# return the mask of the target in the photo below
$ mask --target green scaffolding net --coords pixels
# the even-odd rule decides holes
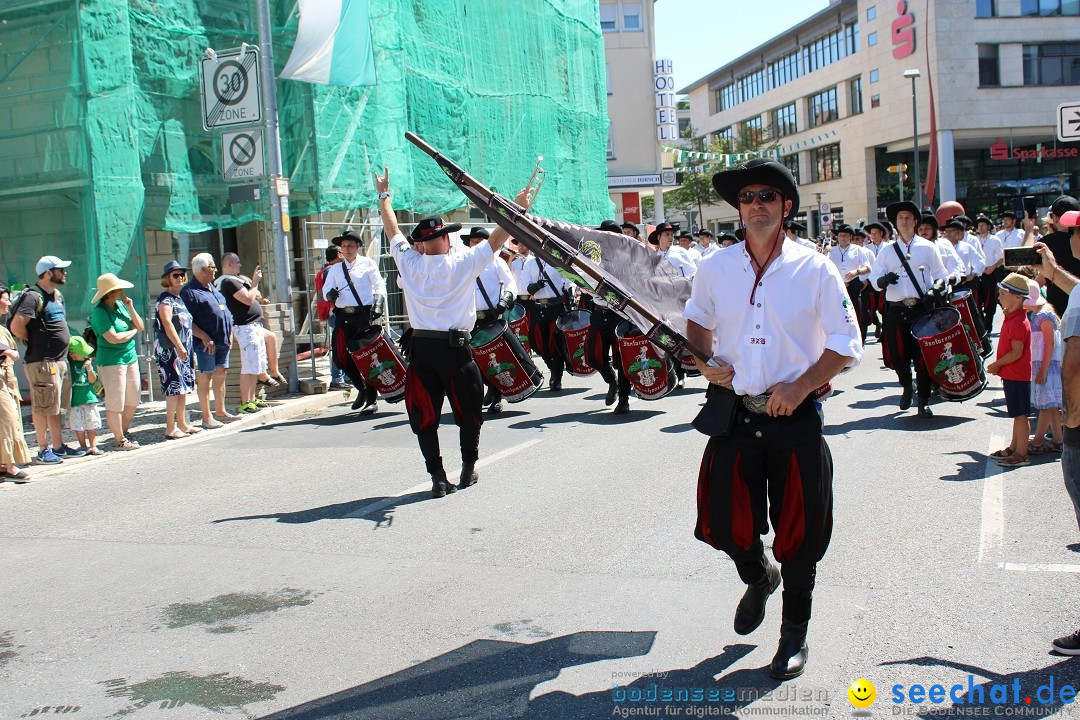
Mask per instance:
[[[231,203],[222,171],[221,130],[204,131],[199,96],[199,62],[207,46],[219,50],[258,43],[256,8],[252,0],[5,0],[0,6],[0,258],[6,283],[33,283],[33,263],[44,253],[75,260],[65,293],[71,318],[85,317],[97,274],[114,271],[144,289],[157,273],[146,267],[146,229],[191,234],[262,219],[269,208],[258,202]],[[424,214],[442,213],[464,206],[464,198],[431,161],[403,140],[406,129],[418,133],[485,183],[511,196],[527,181],[539,154],[550,178],[534,207],[539,214],[590,225],[613,215],[606,185],[607,112],[602,38],[595,0],[540,0],[519,4],[496,0],[368,0],[378,83],[350,89],[278,80],[283,174],[291,179],[293,216],[374,207],[372,171],[390,166],[396,207]],[[287,61],[298,23],[296,0],[271,0],[276,69]]]

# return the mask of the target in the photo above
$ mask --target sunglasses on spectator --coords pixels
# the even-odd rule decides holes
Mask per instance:
[[[741,204],[752,204],[756,198],[767,204],[772,202],[778,198],[780,194],[777,190],[767,189],[766,190],[750,191],[743,191],[738,194],[737,198]]]
[[[178,278],[182,279],[182,278],[186,277],[186,273],[184,272],[174,272],[170,274],[170,277],[175,279]]]

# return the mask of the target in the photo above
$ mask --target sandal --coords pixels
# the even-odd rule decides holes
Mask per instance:
[[[1013,448],[1005,448],[1005,449],[997,451],[990,453],[990,457],[997,458],[1006,458],[1012,456],[1015,452]]]
[[[96,456],[100,456],[107,454],[105,452],[96,447],[92,447],[87,450],[87,455]]]
[[[17,470],[15,473],[10,473],[6,471],[0,472],[0,480],[7,479],[17,484],[24,484],[29,481],[27,473],[21,470]]]
[[[127,451],[135,450],[140,448],[139,442],[125,438],[120,441],[121,442],[116,443],[116,447],[118,450]]]
[[[998,461],[998,465],[1004,467],[1017,467],[1030,465],[1030,461],[1028,455],[1017,455],[1015,454],[1008,457],[999,459]]]
[[[186,428],[179,428],[184,432],[189,435],[198,434],[203,429],[193,425]]]
[[[257,383],[269,387],[277,387],[281,384],[279,381],[273,378],[268,375],[267,379],[257,378]]]
[[[1063,443],[1054,442],[1049,440],[1045,442],[1045,452],[1050,453],[1058,453],[1062,452],[1063,448]]]
[[[1029,455],[1041,455],[1049,452],[1048,442],[1040,443],[1039,444],[1029,443]]]
[[[174,440],[183,438],[187,436],[187,433],[183,431],[178,428],[174,428],[171,432],[165,433],[164,436],[167,440]]]

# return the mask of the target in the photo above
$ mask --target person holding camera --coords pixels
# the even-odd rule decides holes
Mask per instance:
[[[369,329],[383,315],[386,293],[386,284],[374,260],[359,254],[363,239],[352,230],[332,239],[332,243],[342,249],[342,260],[327,271],[323,287],[323,295],[335,305],[333,310],[335,322],[331,345],[333,361],[346,375],[359,393],[351,406],[353,410],[359,409],[361,415],[373,415],[377,410],[377,390],[365,381],[363,373],[355,364],[349,352],[349,345],[353,338]]]
[[[460,224],[446,225],[440,217],[427,217],[419,221],[411,234],[411,241],[424,243],[423,255],[414,251],[399,228],[391,202],[388,167],[382,176],[374,175],[381,217],[392,255],[401,274],[412,335],[405,389],[405,401],[412,431],[416,434],[432,484],[432,495],[437,498],[475,484],[482,414],[483,381],[469,344],[476,319],[475,282],[491,262],[509,236],[499,228],[485,240],[461,251],[451,252],[450,234],[461,229]],[[459,429],[462,464],[459,487],[449,482],[442,461],[437,431],[444,398],[449,398],[455,422]],[[515,201],[526,208],[527,192],[521,191]]]
[[[276,386],[278,381],[270,379],[261,382],[260,377],[268,376],[268,359],[264,325],[264,319],[258,286],[262,278],[261,268],[257,264],[250,279],[241,276],[242,264],[236,253],[228,252],[222,256],[222,275],[216,282],[218,289],[225,298],[227,307],[232,317],[234,330],[241,356],[241,372],[239,380],[240,402],[238,413],[256,412],[267,404],[256,398],[256,387],[258,382]]]
[[[507,263],[497,254],[490,265],[485,268],[476,281],[475,301],[477,309],[474,331],[502,317],[514,305],[517,292],[517,284]],[[503,408],[501,394],[494,384],[489,384],[487,392],[481,404],[492,414],[501,412]],[[468,234],[461,237],[471,248],[490,238],[489,233],[482,227],[474,227]]]
[[[918,401],[918,416],[928,418],[934,416],[928,405],[933,383],[911,331],[913,322],[925,312],[926,293],[938,280],[945,281],[947,274],[937,244],[916,235],[916,228],[921,216],[920,208],[910,200],[890,204],[886,209],[886,215],[896,228],[897,236],[892,247],[886,246],[879,251],[870,276],[873,286],[886,291],[886,303],[883,340],[902,389],[900,409],[906,411],[911,407],[913,392],[911,367],[914,362]]]

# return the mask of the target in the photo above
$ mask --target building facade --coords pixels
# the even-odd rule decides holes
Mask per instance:
[[[917,132],[921,186],[933,194],[921,200],[925,206],[956,198],[970,211],[995,215],[1013,207],[1014,198],[1033,194],[1044,208],[1061,192],[1077,193],[1080,144],[1056,141],[1057,107],[1080,96],[1080,3],[1075,0],[919,0],[895,2],[880,0],[831,0],[829,7],[678,92],[689,95],[693,125],[705,135],[725,137],[775,153],[797,176],[801,193],[800,214],[816,233],[825,225],[876,219],[886,203],[915,193],[914,140]],[[727,228],[739,221],[735,210],[722,204],[705,211],[705,224]],[[819,217],[824,202],[829,215]]]

